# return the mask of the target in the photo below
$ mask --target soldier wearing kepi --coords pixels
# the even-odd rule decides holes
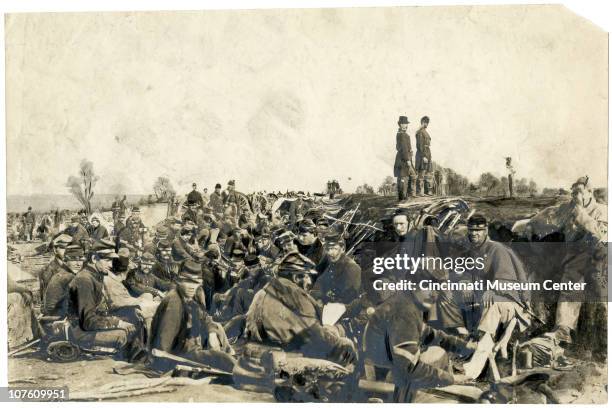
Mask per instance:
[[[60,234],[52,240],[51,244],[53,249],[54,257],[50,262],[40,273],[39,277],[40,297],[43,299],[45,291],[49,282],[55,274],[61,270],[66,270],[67,267],[63,259],[67,247],[72,241],[72,236],[65,234]]]
[[[341,234],[335,231],[330,231],[325,237],[325,248],[329,261],[326,267],[317,279],[310,294],[315,298],[321,300],[324,304],[331,303],[342,303],[346,305],[350,303],[358,297],[361,291],[361,269],[357,263],[345,254],[345,243]]]
[[[412,151],[410,137],[407,132],[407,127],[409,123],[407,116],[400,116],[398,122],[399,128],[396,137],[396,148],[397,152],[394,167],[394,175],[397,179],[398,198],[400,201],[404,200],[409,196],[414,197],[416,188],[416,172],[412,160]]]
[[[321,308],[318,302],[307,293],[312,285],[311,276],[315,274],[314,265],[308,258],[296,252],[292,252],[284,257],[278,268],[277,276],[255,294],[246,316],[246,337],[258,342],[280,346],[286,351],[294,350],[303,353],[307,357],[328,359],[343,364],[350,364],[356,356],[354,344],[341,333],[339,328],[332,326],[323,326],[321,319]]]
[[[47,316],[56,316],[60,318],[65,318],[69,311],[69,287],[70,283],[78,272],[82,269],[85,259],[85,255],[81,246],[77,245],[70,245],[65,249],[64,260],[66,267],[60,270],[52,276],[47,286],[42,299],[42,303],[41,312]]]
[[[207,314],[202,289],[202,269],[200,265],[189,260],[183,264],[178,277],[177,286],[166,295],[160,304],[153,318],[151,329],[151,348],[156,349],[211,366],[228,372],[232,372],[235,362],[232,349],[228,342],[223,328]],[[165,361],[155,360],[155,365],[164,366]]]
[[[139,317],[134,313],[130,314],[128,310],[113,310],[105,293],[104,279],[112,268],[112,260],[118,257],[112,242],[105,240],[100,240],[93,244],[91,257],[83,269],[73,278],[69,288],[72,315],[76,318],[72,326],[72,335],[80,346],[87,349],[110,348],[123,352],[127,359],[133,361],[142,357],[144,350],[142,346],[144,331]]]
[[[429,122],[429,118],[425,115],[421,120],[421,126],[416,135],[416,144],[417,150],[415,160],[416,158],[416,169],[418,173],[417,182],[417,190],[419,191],[419,195],[432,195],[432,173],[433,167],[432,163],[430,146],[431,144],[431,138],[427,130]]]
[[[152,254],[145,252],[139,259],[139,267],[128,272],[125,284],[136,296],[140,296],[145,293],[149,293],[154,297],[162,298],[165,292],[171,289],[173,286],[171,282],[160,278],[152,273],[152,268],[156,263],[156,259]]]

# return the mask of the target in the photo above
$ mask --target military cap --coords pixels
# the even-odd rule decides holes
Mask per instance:
[[[193,232],[193,228],[190,228],[186,226],[183,226],[180,231],[180,235],[192,234],[191,233]]]
[[[130,212],[134,213],[138,213],[140,212],[140,208],[138,206],[134,206],[133,208],[132,206],[132,211]]]
[[[72,242],[72,238],[70,235],[66,234],[61,234],[55,238],[52,242],[53,246],[56,247],[61,248],[65,248]]]
[[[156,259],[153,255],[148,252],[146,252],[142,254],[139,259],[140,263],[149,264],[154,264],[156,263]]]
[[[271,232],[269,227],[267,226],[263,226],[265,227],[262,227],[258,235],[260,237],[270,238],[271,236]]]
[[[118,251],[118,256],[121,258],[129,258],[130,256],[130,252],[129,248],[125,247],[121,247]]]
[[[215,189],[219,188],[223,188],[222,187],[220,183],[216,183],[215,188]]]
[[[231,179],[233,180],[229,180],[228,185],[235,186],[235,180]]]
[[[210,259],[216,259],[220,256],[220,252],[215,248],[210,248],[205,252],[204,256]]]
[[[157,248],[161,250],[162,249],[169,249],[171,248],[171,244],[168,240],[162,239],[157,244]]]
[[[402,207],[396,209],[393,215],[394,217],[397,216],[403,215],[410,219],[411,215],[411,213],[409,209]]]
[[[285,231],[278,236],[276,240],[279,246],[281,246],[286,243],[294,240],[296,237],[294,233],[290,231]]]
[[[468,229],[478,230],[482,230],[487,229],[487,225],[488,225],[486,217],[483,214],[479,213],[475,213],[468,219],[467,224]]]
[[[408,120],[407,116],[399,116],[398,123],[399,124],[409,124],[410,122]]]
[[[156,229],[156,233],[159,235],[167,235],[169,232],[169,228],[163,225],[159,225]]]
[[[247,254],[244,260],[245,262],[245,266],[249,267],[257,265],[259,265],[259,258],[257,255],[253,254]]]
[[[312,233],[316,231],[316,226],[312,220],[310,219],[305,219],[301,221],[300,222],[298,228],[299,233],[308,233],[308,232]]]
[[[93,215],[90,220],[90,222],[91,222],[95,221],[93,220],[100,221],[99,217],[95,215]]]
[[[237,247],[234,247],[231,252],[231,258],[244,259],[245,257],[245,252],[241,249]]]
[[[316,265],[307,257],[297,252],[292,252],[284,257],[280,263],[278,270],[279,274],[283,273],[286,274],[311,274],[316,275],[317,273],[315,269],[314,269]]]
[[[200,264],[192,260],[186,260],[181,266],[178,276],[178,280],[180,281],[196,283],[202,283],[202,268]]]
[[[85,258],[85,256],[83,248],[79,245],[68,245],[65,252],[64,256],[64,260],[75,260],[79,259],[80,260]]]
[[[330,229],[325,235],[323,239],[326,245],[339,244],[343,246],[345,246],[345,241],[342,233],[333,229]]]
[[[113,242],[107,239],[103,239],[94,242],[93,246],[91,247],[91,251],[101,258],[117,258],[119,257],[115,250],[115,246]]]
[[[583,185],[586,187],[590,186],[589,185],[588,183],[589,181],[589,177],[587,176],[581,176],[583,177],[579,177],[576,182],[572,184],[572,188],[573,188],[578,185]]]
[[[191,219],[187,219],[184,224],[183,227],[184,228],[186,228],[190,230],[194,230],[197,226]]]

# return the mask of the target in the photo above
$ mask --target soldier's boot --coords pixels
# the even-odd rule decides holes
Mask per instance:
[[[416,181],[414,177],[409,177],[408,182],[407,190],[409,199],[410,198],[412,198],[416,197]]]
[[[402,177],[398,177],[397,180],[397,185],[398,201],[402,201],[406,199],[406,193],[405,188],[406,190],[406,184],[403,179]]]
[[[424,179],[423,183],[424,187],[424,194],[427,196],[432,196],[433,194],[430,181],[428,179]]]
[[[420,178],[419,177],[416,181],[415,186],[416,195],[420,197],[424,196],[423,185],[424,184],[422,179]]]

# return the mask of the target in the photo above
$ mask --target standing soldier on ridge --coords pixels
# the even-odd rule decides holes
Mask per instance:
[[[417,184],[419,195],[423,195],[432,196],[432,173],[433,167],[432,163],[430,146],[431,144],[431,138],[427,131],[429,120],[427,116],[421,117],[421,126],[416,135],[416,144],[417,148],[416,155],[416,169],[418,173]]]
[[[398,122],[399,128],[396,137],[396,148],[397,152],[394,167],[394,175],[397,179],[398,198],[400,201],[404,200],[409,196],[414,198],[416,183],[416,172],[412,160],[412,149],[409,135],[407,133],[407,126],[409,123],[407,116],[400,116]]]

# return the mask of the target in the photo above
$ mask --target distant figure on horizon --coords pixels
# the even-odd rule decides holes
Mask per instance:
[[[513,179],[514,175],[516,172],[513,167],[512,163],[512,159],[511,157],[507,157],[505,158],[506,162],[506,168],[508,172],[508,184],[509,194],[510,198],[513,198]]]

